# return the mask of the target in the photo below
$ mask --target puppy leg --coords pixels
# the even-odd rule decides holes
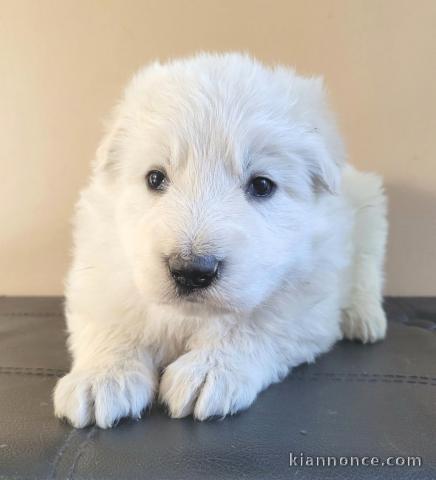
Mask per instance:
[[[251,354],[244,355],[235,348],[224,344],[220,347],[211,347],[205,346],[194,349],[183,355],[167,367],[162,376],[159,393],[160,401],[166,405],[172,418],[182,418],[192,413],[197,420],[204,420],[212,416],[224,416],[235,413],[249,407],[260,391],[271,383],[277,381],[287,373],[288,369],[283,365],[273,365],[271,358],[254,359]]]
[[[74,427],[81,428],[93,423],[102,428],[110,428],[122,417],[140,418],[142,412],[152,401],[156,384],[156,371],[150,354],[141,347],[135,334],[126,334],[121,325],[107,325],[88,322],[70,336],[70,344],[74,357],[72,371],[58,381],[54,393],[55,415],[67,419]]]
[[[226,330],[218,328],[214,331],[203,329],[189,344],[190,350],[168,366],[162,375],[159,394],[160,401],[166,405],[172,417],[178,418],[193,414],[196,419],[204,420],[212,416],[225,416],[248,408],[260,392],[272,383],[280,381],[293,367],[308,361],[313,361],[316,355],[329,349],[339,337],[339,312],[337,312],[337,321],[324,327],[321,317],[313,321],[313,330],[296,327],[289,330],[290,323],[286,317],[282,323],[274,325],[273,321],[266,317],[245,324],[237,319],[234,325]]]
[[[376,175],[358,172],[349,166],[344,175],[344,190],[355,211],[353,238],[353,255],[350,275],[351,279],[351,289],[343,313],[343,319],[342,328],[344,336],[349,339],[356,339],[365,342],[374,342],[385,337],[387,322],[382,306],[383,267],[388,226],[387,225],[387,212],[386,201],[381,180]]]

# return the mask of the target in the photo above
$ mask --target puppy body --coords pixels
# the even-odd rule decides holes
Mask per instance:
[[[56,414],[79,428],[94,422],[105,429],[126,415],[138,418],[157,393],[174,418],[192,414],[199,419],[234,413],[249,406],[261,390],[283,378],[295,365],[312,361],[342,337],[372,342],[384,337],[387,323],[381,306],[382,270],[387,229],[385,200],[379,178],[347,167],[340,138],[325,102],[322,84],[318,79],[301,78],[285,68],[268,69],[246,56],[236,55],[204,55],[163,65],[156,64],[141,71],[130,83],[97,155],[92,179],[79,200],[75,222],[74,257],[66,288],[66,313],[73,363],[71,372],[58,382],[54,397]],[[167,258],[174,253],[184,256],[213,255],[221,261],[219,274],[210,287],[181,296],[168,270]],[[254,176],[270,177],[276,188],[270,198],[251,198],[247,186]],[[163,170],[168,180],[164,191],[148,190],[145,177],[150,170]]]

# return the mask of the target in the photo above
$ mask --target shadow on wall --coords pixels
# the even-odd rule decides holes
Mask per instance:
[[[386,270],[386,282],[385,293],[399,295],[414,295],[419,296],[436,295],[436,286],[432,280],[436,267],[436,194],[414,189],[407,185],[387,184],[386,188],[389,202],[389,234]],[[404,277],[411,277],[408,282],[404,282]],[[403,289],[408,285],[407,291]]]

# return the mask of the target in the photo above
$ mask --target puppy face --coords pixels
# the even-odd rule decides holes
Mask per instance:
[[[139,292],[149,301],[176,305],[180,308],[232,311],[249,311],[265,301],[276,289],[296,283],[302,278],[302,270],[310,269],[311,250],[317,226],[316,207],[320,195],[329,194],[335,189],[339,168],[324,136],[322,118],[312,114],[321,108],[312,97],[319,95],[320,87],[315,81],[297,79],[290,71],[265,69],[248,58],[235,55],[220,57],[206,56],[168,65],[151,67],[138,75],[128,89],[113,128],[100,150],[97,174],[105,177],[105,187],[111,190],[115,205],[117,230],[130,268]],[[311,97],[309,86],[316,91]]]

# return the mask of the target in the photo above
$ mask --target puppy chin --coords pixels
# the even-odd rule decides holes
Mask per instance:
[[[172,284],[168,284],[165,288],[160,291],[154,298],[158,304],[170,306],[178,311],[178,312],[188,316],[205,316],[219,314],[239,314],[253,310],[238,299],[231,300],[224,295],[217,287],[213,287],[203,290],[194,290],[190,292],[183,292],[178,290]]]

